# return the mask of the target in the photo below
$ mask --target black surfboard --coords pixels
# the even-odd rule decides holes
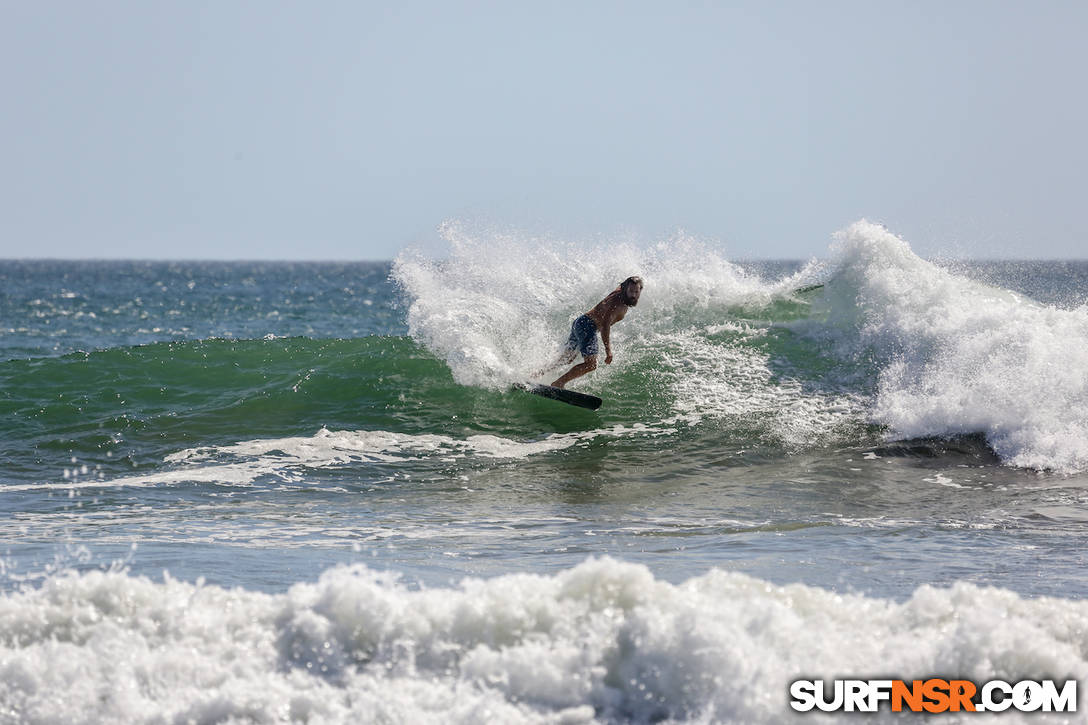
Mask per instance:
[[[539,396],[555,400],[591,410],[597,410],[602,404],[602,398],[574,391],[541,384],[529,383],[514,384],[518,388]]]

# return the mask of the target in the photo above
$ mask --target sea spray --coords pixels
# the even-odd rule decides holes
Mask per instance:
[[[1045,306],[1017,294],[966,279],[915,256],[904,241],[882,227],[860,221],[837,235],[835,267],[828,284],[833,314],[856,321],[857,338],[844,340],[857,350],[869,349],[879,362],[878,392],[871,413],[873,420],[889,426],[893,436],[903,438],[982,433],[996,452],[1011,465],[1070,473],[1088,469],[1088,307],[1068,310]]]
[[[448,363],[455,379],[465,385],[500,386],[530,374],[533,368],[549,362],[560,349],[572,319],[589,309],[627,277],[636,273],[645,279],[646,289],[637,309],[614,332],[618,354],[621,341],[632,341],[622,352],[625,357],[638,353],[638,336],[652,331],[665,333],[706,318],[699,312],[738,304],[755,296],[767,297],[763,284],[708,246],[683,236],[646,248],[628,242],[580,244],[502,234],[474,236],[455,223],[442,228],[451,248],[448,258],[437,260],[406,251],[395,260],[392,275],[409,299],[407,318],[411,336]]]

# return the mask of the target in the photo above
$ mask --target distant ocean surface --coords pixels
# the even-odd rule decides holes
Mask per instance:
[[[389,264],[0,261],[0,723],[411,723],[832,722],[844,717],[791,712],[787,684],[797,678],[954,676],[981,681],[1056,678],[1088,679],[1088,262],[927,262],[883,227],[861,221],[840,233],[824,257],[806,262],[740,262],[682,236],[653,246],[479,237],[448,227],[449,257],[406,252]],[[605,399],[594,413],[511,389],[556,354],[573,320],[632,273],[646,279],[641,301],[613,331],[615,362],[570,385]],[[1005,713],[994,722],[1084,722],[1079,715]],[[948,713],[926,722],[990,722],[988,718]],[[903,721],[884,711],[865,722]]]

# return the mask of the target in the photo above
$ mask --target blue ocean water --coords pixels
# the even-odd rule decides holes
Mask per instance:
[[[1088,262],[927,262],[881,226],[860,222],[843,231],[821,260],[743,263],[681,236],[653,246],[479,238],[450,229],[450,254],[438,259],[410,251],[382,264],[0,261],[0,713],[11,722],[780,722],[789,719],[787,683],[803,676],[956,674],[976,681],[1088,675],[1088,506]],[[647,280],[643,299],[613,331],[616,361],[572,385],[605,399],[597,413],[562,405],[511,388],[553,357],[575,318],[631,273]]]

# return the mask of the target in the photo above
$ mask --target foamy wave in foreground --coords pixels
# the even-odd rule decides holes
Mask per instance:
[[[830,592],[802,585],[778,587],[742,574],[714,571],[678,585],[658,580],[643,566],[600,558],[551,576],[509,575],[487,580],[466,580],[454,588],[411,590],[389,576],[358,567],[330,569],[315,583],[297,584],[284,594],[272,595],[102,572],[54,576],[37,589],[0,597],[0,712],[17,722],[205,722],[576,723],[649,721],[776,723],[791,719],[787,683],[798,677],[956,675],[975,680],[1088,677],[1088,603],[1046,598],[1027,600],[1007,591],[959,584],[949,589],[921,587],[906,603]],[[1022,721],[1059,723],[1063,718],[1035,714]],[[900,721],[886,712],[867,721]],[[795,718],[801,722],[824,721],[811,713]],[[1004,714],[998,722],[1017,723],[1018,714]],[[953,714],[940,722],[960,722]]]

